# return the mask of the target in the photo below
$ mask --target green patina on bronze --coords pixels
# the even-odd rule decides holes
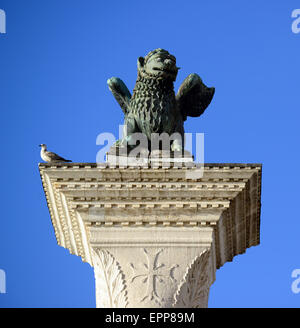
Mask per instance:
[[[208,88],[197,74],[190,74],[182,83],[176,96],[174,90],[174,83],[179,69],[176,65],[176,58],[167,51],[159,48],[148,53],[146,57],[139,57],[137,65],[138,67],[138,74],[137,79],[132,96],[123,81],[119,78],[113,77],[108,80],[108,86],[124,112],[125,117],[124,124],[126,127],[124,138],[118,142],[118,145],[128,144],[135,133],[143,133],[147,138],[149,142],[148,148],[150,148],[151,135],[166,133],[169,135],[175,134],[175,138],[171,144],[171,151],[181,151],[183,147],[184,126],[184,122],[188,116],[197,117],[203,113],[210,103],[213,97],[215,90],[214,88]]]

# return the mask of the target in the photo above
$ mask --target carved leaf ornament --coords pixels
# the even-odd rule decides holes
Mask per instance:
[[[189,267],[176,294],[175,295],[175,301],[173,305],[174,307],[185,308],[192,308],[207,307],[207,303],[209,288],[210,287],[209,270],[210,252],[209,250],[205,250],[195,259]]]
[[[120,266],[114,258],[108,251],[104,250],[97,249],[93,251],[93,258],[95,271],[96,281],[96,293],[100,293],[96,300],[100,300],[96,307],[105,308],[124,308],[128,305],[126,287],[122,272]]]

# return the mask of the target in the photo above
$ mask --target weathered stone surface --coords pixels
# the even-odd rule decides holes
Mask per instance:
[[[110,150],[106,155],[106,161],[110,167],[123,166],[139,167],[140,166],[147,167],[152,166],[150,167],[162,165],[165,167],[170,167],[175,165],[178,167],[187,166],[191,167],[195,167],[193,155],[187,150],[181,151],[155,150],[151,151],[151,152],[146,149],[138,153],[137,157],[135,153],[132,153],[125,147],[112,146]]]
[[[215,271],[236,255],[244,253],[248,247],[258,245],[260,238],[260,210],[261,164],[211,164],[177,167],[174,164],[166,168],[162,164],[155,168],[150,165],[137,167],[111,167],[106,163],[62,163],[58,164],[39,164],[40,173],[58,245],[69,249],[72,254],[76,254],[95,268],[97,307],[207,307],[209,288],[215,279]],[[199,171],[203,170],[202,175],[198,175]]]

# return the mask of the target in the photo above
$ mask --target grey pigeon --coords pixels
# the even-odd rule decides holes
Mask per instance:
[[[58,162],[71,162],[71,160],[67,160],[53,152],[47,151],[47,146],[44,144],[40,144],[42,145],[38,145],[41,147],[41,151],[40,153],[41,157],[44,161],[49,163]]]

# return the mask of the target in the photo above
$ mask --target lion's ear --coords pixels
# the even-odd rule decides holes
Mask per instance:
[[[144,61],[145,61],[144,57],[139,57],[137,61],[137,65],[138,69],[141,69],[144,65]]]

